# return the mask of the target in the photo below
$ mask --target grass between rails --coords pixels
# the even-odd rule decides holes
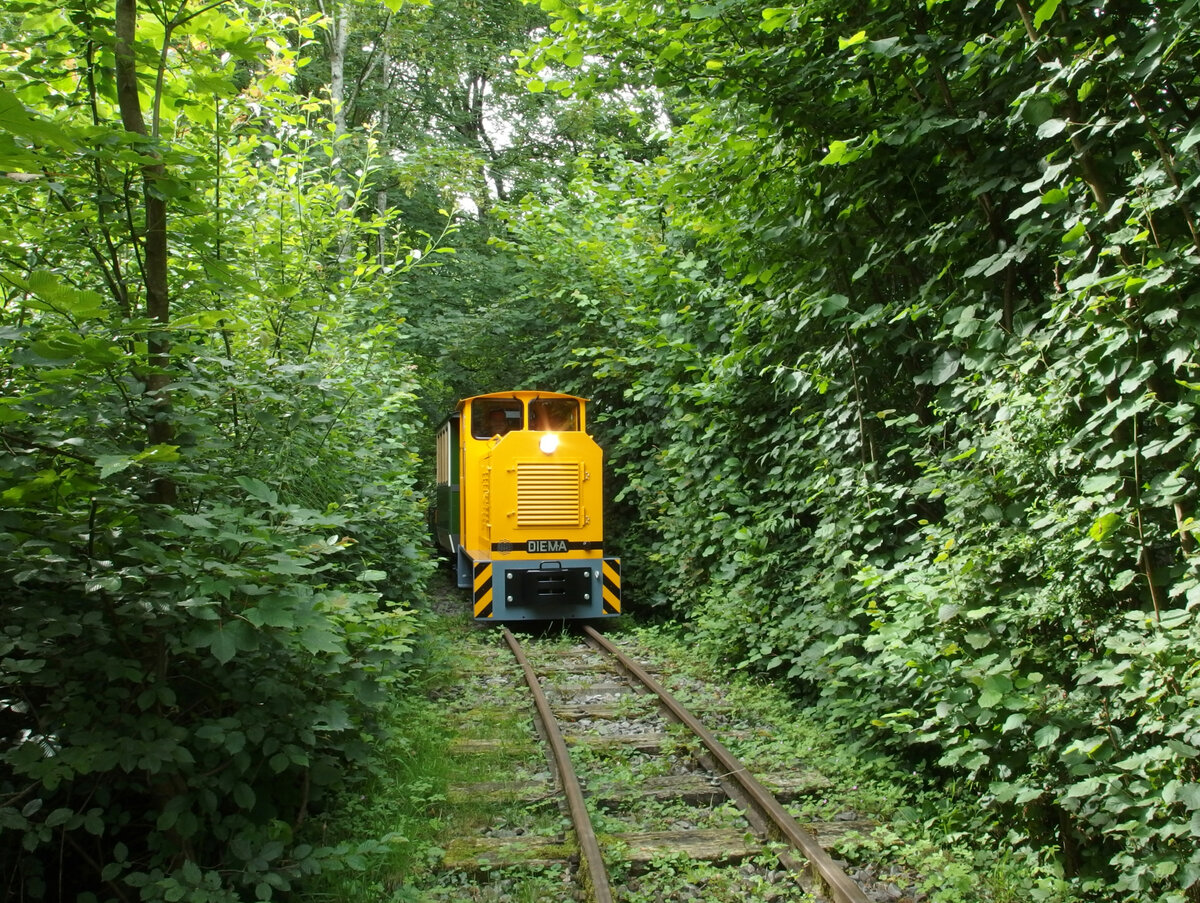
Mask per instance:
[[[316,876],[304,899],[398,903],[469,900],[532,901],[570,899],[570,879],[561,868],[499,870],[479,876],[439,873],[438,866],[452,841],[485,828],[531,835],[559,833],[562,821],[557,809],[489,795],[451,799],[453,786],[543,776],[545,757],[532,738],[526,693],[497,632],[482,634],[461,616],[431,617],[423,682],[381,710],[376,768],[353,783],[334,810],[319,823],[323,843],[345,842],[361,850],[341,870]],[[829,779],[821,791],[788,806],[798,820],[832,820],[845,813],[867,814],[879,827],[842,836],[830,852],[856,866],[885,863],[914,881],[931,903],[1004,903],[1071,898],[1048,895],[1053,876],[1036,876],[990,840],[992,828],[960,802],[955,787],[942,787],[865,748],[841,745],[832,726],[820,723],[779,689],[737,673],[725,677],[717,698],[711,694],[712,676],[697,659],[682,628],[640,628],[626,625],[621,632],[660,663],[666,686],[704,715],[730,749],[761,773],[811,768]],[[680,864],[678,877],[686,882],[701,866]],[[648,900],[663,891],[639,888]],[[762,899],[748,886],[746,900]]]

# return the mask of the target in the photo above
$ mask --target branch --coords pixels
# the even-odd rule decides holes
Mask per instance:
[[[365,66],[363,66],[355,82],[352,93],[344,99],[344,108],[353,109],[364,84],[382,59],[386,59],[386,52],[381,50],[386,32],[392,17],[390,10],[372,43],[372,50]]]
[[[41,443],[33,442],[5,431],[0,431],[0,439],[6,443],[10,451],[14,451],[13,445],[39,450],[48,454],[67,457],[94,466],[96,462],[94,458],[74,451]]]

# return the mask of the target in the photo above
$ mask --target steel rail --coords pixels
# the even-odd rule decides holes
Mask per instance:
[[[570,759],[566,744],[537,676],[513,634],[506,627],[503,632],[504,638],[523,670],[525,678],[533,696],[536,709],[545,731],[565,797],[583,859],[584,878],[591,890],[595,903],[612,903],[613,899],[606,869],[595,832],[585,805],[582,789]]]
[[[825,886],[836,903],[871,903],[865,893],[833,860],[829,854],[810,833],[803,829],[778,801],[710,731],[706,728],[664,688],[641,667],[590,626],[585,626],[584,631],[596,644],[615,657],[624,669],[654,693],[673,718],[688,727],[701,741],[720,765],[726,775],[736,781],[752,804],[768,819],[781,836],[806,858],[812,877]]]

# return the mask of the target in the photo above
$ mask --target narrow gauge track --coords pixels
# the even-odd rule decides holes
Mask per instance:
[[[782,865],[805,876],[804,886],[838,903],[870,903],[869,898],[820,845],[816,838],[797,823],[778,801],[707,728],[644,669],[593,628],[584,627],[588,645],[605,654],[615,670],[630,683],[633,692],[657,697],[659,707],[668,719],[687,728],[705,750],[697,756],[715,783],[741,810],[760,842],[782,841],[788,848],[778,856]],[[569,751],[562,721],[546,694],[542,679],[513,634],[506,629],[502,635],[522,669],[533,698],[539,732],[550,747],[550,755],[570,816],[580,853],[580,881],[594,903],[611,903],[615,900],[602,848],[586,806],[584,788],[576,774]]]

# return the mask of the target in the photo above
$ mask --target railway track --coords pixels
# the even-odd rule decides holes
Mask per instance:
[[[621,900],[630,874],[658,863],[714,859],[725,863],[778,858],[780,880],[833,903],[871,903],[871,899],[824,849],[816,836],[796,822],[776,796],[811,791],[812,773],[755,778],[700,720],[661,685],[654,675],[596,630],[584,628],[587,646],[554,655],[528,654],[511,631],[502,633],[533,698],[535,725],[548,750],[554,785],[570,818],[570,838],[550,836],[493,839],[458,859],[497,869],[503,862],[569,860],[583,899],[604,903]],[[654,809],[660,823],[647,830],[647,825],[623,823],[621,815],[641,808]],[[544,786],[531,791],[545,800],[550,791]],[[637,761],[636,777],[627,765]],[[609,877],[615,866],[619,879]]]

